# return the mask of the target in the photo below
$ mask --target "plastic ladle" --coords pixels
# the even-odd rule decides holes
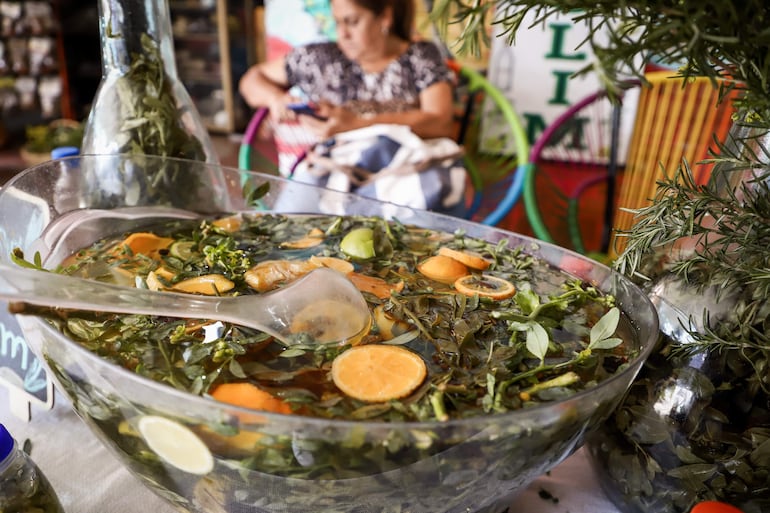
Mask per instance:
[[[38,270],[0,265],[0,299],[58,308],[130,314],[141,314],[185,318],[219,320],[264,331],[290,346],[301,339],[322,343],[350,341],[365,335],[370,326],[371,318],[367,303],[356,287],[342,274],[335,270],[324,268],[316,269],[288,285],[269,293],[237,296],[204,296],[171,292],[159,292],[116,285]]]

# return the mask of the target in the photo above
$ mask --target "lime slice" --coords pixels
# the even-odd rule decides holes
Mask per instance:
[[[351,257],[364,260],[375,257],[374,240],[374,231],[369,228],[357,228],[346,234],[340,243],[340,250]]]
[[[212,471],[214,467],[214,459],[208,448],[195,433],[185,426],[177,422],[163,417],[150,415],[140,418],[138,425],[138,430],[148,445],[162,460],[183,471],[194,474],[203,475]]]
[[[195,244],[193,241],[177,241],[172,244],[169,248],[169,253],[173,256],[178,258],[183,261],[187,261],[192,255]]]

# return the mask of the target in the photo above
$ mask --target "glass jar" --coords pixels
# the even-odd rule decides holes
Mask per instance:
[[[43,513],[65,513],[52,487],[41,471],[25,452],[20,449],[14,439],[4,426],[0,423],[0,511],[11,513],[15,512],[24,513],[30,512]]]
[[[99,18],[102,47],[102,77],[85,127],[81,154],[101,154],[124,153],[166,156],[217,163],[218,160],[209,135],[188,93],[178,77],[174,55],[168,0],[99,0]]]
[[[764,269],[761,256],[768,243],[766,217],[756,216],[754,226],[736,226],[736,219],[741,219],[767,201],[768,188],[757,176],[757,158],[766,161],[769,154],[760,148],[770,148],[770,139],[766,130],[758,132],[744,126],[734,126],[727,149],[733,161],[724,161],[714,168],[708,193],[724,199],[731,208],[723,208],[714,215],[697,218],[699,227],[720,223],[742,235],[726,247],[711,235],[697,234],[677,240],[667,253],[677,250],[675,260],[690,265],[692,278],[705,269],[725,268],[700,287],[693,286],[680,274],[665,274],[673,262],[650,268],[663,270],[654,279],[648,293],[658,312],[662,337],[659,345],[644,365],[618,409],[586,445],[604,491],[622,512],[633,513],[687,513],[701,501],[720,501],[737,507],[745,513],[770,512],[770,343],[767,336],[770,319],[770,302],[764,280],[754,272]],[[710,250],[701,258],[707,243]]]

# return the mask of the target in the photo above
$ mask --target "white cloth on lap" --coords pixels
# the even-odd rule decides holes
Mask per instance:
[[[294,171],[292,178],[299,181],[414,208],[455,214],[463,205],[466,180],[466,172],[462,164],[463,149],[450,138],[423,139],[415,135],[408,126],[391,124],[380,124],[338,134],[331,138],[316,144]],[[322,198],[321,203],[324,212],[335,214],[345,214],[345,206]]]

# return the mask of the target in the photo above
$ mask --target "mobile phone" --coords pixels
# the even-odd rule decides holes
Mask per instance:
[[[287,105],[287,108],[298,114],[304,115],[308,115],[314,117],[318,119],[325,119],[317,114],[314,106],[308,103],[294,103]]]

